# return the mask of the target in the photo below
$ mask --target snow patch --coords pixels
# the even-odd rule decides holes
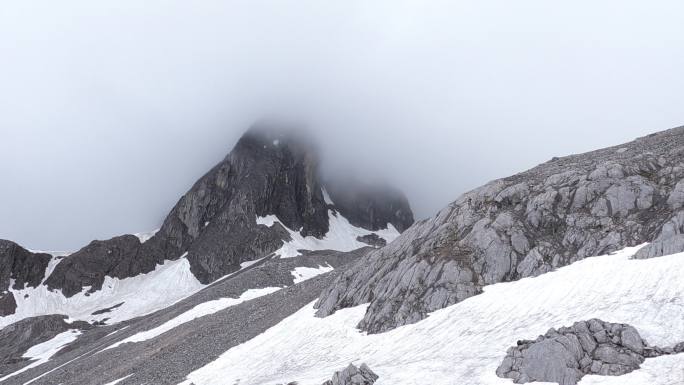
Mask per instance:
[[[304,281],[312,278],[318,275],[326,273],[333,270],[333,267],[327,265],[325,266],[319,266],[318,268],[304,267],[296,267],[291,273],[294,277],[294,283],[297,284]]]
[[[144,243],[154,236],[160,229],[156,229],[149,232],[145,232],[133,234],[134,236],[138,237],[141,243]]]
[[[427,380],[434,385],[449,385],[453,384],[510,385],[510,380],[498,378],[495,373],[508,348],[521,339],[529,339],[544,333],[550,328],[570,325],[576,321],[594,318],[634,325],[649,343],[661,346],[670,346],[684,339],[684,253],[645,260],[629,260],[638,248],[629,248],[611,255],[589,258],[541,276],[487,286],[482,293],[457,304],[432,313],[425,320],[380,334],[367,335],[355,328],[366,312],[366,305],[340,310],[326,318],[315,317],[312,303],[255,338],[224,353],[217,360],[190,374],[186,383],[205,385],[236,383],[267,385],[295,381],[302,385],[318,385],[349,364],[365,362],[380,376],[377,385],[423,385]],[[646,360],[642,369],[621,377],[586,376],[580,385],[634,384],[667,385],[682,383],[684,354]]]
[[[19,290],[11,289],[17,303],[16,313],[0,318],[0,328],[25,318],[50,314],[64,314],[70,317],[70,321],[79,320],[97,322],[106,319],[111,324],[150,313],[166,307],[206,287],[201,284],[190,271],[190,265],[187,259],[181,258],[174,261],[167,261],[149,273],[125,279],[106,277],[100,290],[88,294],[88,286],[81,292],[69,298],[65,297],[60,290],[50,291],[44,284],[34,288],[30,287]],[[116,305],[123,302],[124,304],[107,313],[92,315],[93,312]],[[49,268],[54,261],[50,261]]]
[[[345,217],[329,209],[329,232],[321,239],[311,236],[304,237],[298,232],[288,228],[274,215],[270,215],[263,217],[257,217],[256,223],[270,227],[277,222],[281,224],[288,232],[292,240],[288,242],[284,242],[283,246],[275,252],[282,258],[289,258],[299,256],[301,253],[297,250],[336,250],[345,252],[368,246],[367,244],[356,240],[359,237],[371,234],[375,234],[384,239],[389,243],[399,236],[399,233],[393,225],[388,223],[387,228],[376,231],[370,231],[359,227],[353,226]]]
[[[78,338],[82,333],[80,330],[69,330],[55,336],[51,339],[42,343],[35,345],[27,350],[22,357],[34,360],[32,363],[4,377],[0,378],[0,382],[24,372],[28,370],[41,365],[45,363],[64,347]]]
[[[104,385],[115,385],[120,383],[121,382],[122,382],[133,375],[134,374],[130,374],[126,376],[116,380],[108,383]]]
[[[334,204],[326,189],[324,188],[322,191],[325,203],[329,205],[334,205]]]
[[[183,324],[198,318],[216,313],[229,307],[272,293],[281,289],[280,287],[265,287],[267,288],[251,289],[247,290],[238,298],[221,298],[205,302],[200,304],[155,328],[142,332],[136,334],[111,345],[101,351],[115,348],[126,343],[136,343],[152,339]]]

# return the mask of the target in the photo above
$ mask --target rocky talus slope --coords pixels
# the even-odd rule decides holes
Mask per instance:
[[[515,383],[525,383],[538,381],[555,382],[561,385],[576,385],[583,376],[588,374],[618,376],[637,370],[645,359],[664,355],[684,352],[684,342],[673,347],[663,348],[650,346],[641,337],[635,328],[629,325],[604,322],[597,319],[578,322],[570,327],[562,327],[557,330],[552,328],[544,335],[534,340],[518,341],[517,346],[511,347],[502,363],[497,370],[497,376],[513,379]]]
[[[684,250],[684,179],[684,126],[647,136],[626,144],[578,155],[556,158],[520,174],[494,181],[463,195],[432,218],[415,224],[389,245],[372,253],[348,270],[323,292],[317,305],[319,316],[328,316],[338,309],[371,303],[358,327],[375,334],[421,320],[430,312],[456,303],[481,292],[483,286],[538,275],[582,259],[649,242],[654,242],[636,257],[651,257]]]

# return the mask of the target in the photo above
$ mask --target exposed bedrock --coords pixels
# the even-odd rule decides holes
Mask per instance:
[[[372,385],[380,377],[372,371],[364,362],[359,368],[351,364],[341,371],[335,373],[331,380],[326,381],[321,385]]]
[[[417,222],[392,243],[370,254],[340,276],[322,294],[317,304],[319,316],[326,316],[341,308],[371,303],[359,327],[372,333],[381,332],[422,319],[429,313],[479,293],[484,285],[538,275],[582,259],[653,241],[664,242],[646,255],[653,256],[680,250],[679,236],[684,231],[684,126],[647,136],[623,145],[582,154],[553,159],[532,169],[510,177],[493,181],[460,197],[432,218]]]
[[[17,304],[13,294],[10,289],[20,290],[26,287],[36,287],[43,281],[46,269],[51,257],[49,254],[41,253],[34,253],[25,249],[13,242],[5,240],[0,240],[0,317],[13,314],[16,310]]]
[[[276,215],[285,226],[306,236],[323,237],[329,230],[328,210],[332,209],[352,215],[356,223],[369,229],[384,227],[391,223],[401,230],[412,223],[412,215],[403,195],[393,190],[385,195],[385,190],[364,193],[358,202],[342,201],[342,207],[331,206],[326,202],[319,172],[316,148],[306,137],[294,131],[285,131],[255,124],[238,142],[230,154],[195,183],[173,208],[156,234],[142,244],[135,236],[127,235],[104,241],[96,241],[64,259],[47,281],[50,288],[62,290],[65,295],[71,296],[89,286],[94,291],[101,287],[106,277],[125,278],[149,272],[165,260],[173,260],[187,254],[192,273],[204,284],[239,269],[240,263],[261,258],[280,248],[284,241],[290,241],[289,233],[280,224],[269,227],[255,223],[259,216]]]
[[[0,346],[0,368],[5,365],[10,365],[27,360],[21,356],[31,347],[47,341],[61,333],[71,329],[89,329],[91,326],[86,322],[77,321],[72,323],[65,322],[66,316],[60,315],[49,315],[43,316],[27,318],[7,326],[0,330],[0,339],[3,343]]]
[[[34,253],[25,249],[13,242],[5,240],[0,240],[0,295],[10,288],[10,282],[13,280],[12,288],[19,290],[25,287],[35,287],[39,285],[44,278],[45,270],[51,258],[50,254],[40,253]]]
[[[516,383],[525,383],[537,381],[555,382],[561,385],[575,385],[583,376],[588,374],[616,376],[626,374],[639,368],[646,358],[684,351],[684,343],[671,348],[662,348],[650,346],[640,336],[636,329],[629,325],[605,322],[595,319],[587,321],[580,321],[571,326],[558,329],[551,329],[544,335],[534,340],[518,341],[517,345],[508,349],[506,357],[495,373],[500,377],[512,379]]]

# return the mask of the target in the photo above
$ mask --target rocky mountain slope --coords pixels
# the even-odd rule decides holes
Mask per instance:
[[[0,281],[5,315],[0,317],[0,338],[13,346],[0,350],[0,384],[138,385],[143,384],[202,385],[319,385],[327,381],[404,385],[497,384],[540,380],[586,384],[672,385],[684,382],[684,344],[684,181],[684,127],[666,131],[620,146],[552,160],[520,174],[494,181],[461,196],[434,217],[414,224],[406,198],[394,189],[345,181],[325,181],[319,176],[314,146],[299,135],[257,127],[248,132],[225,159],[199,180],[172,210],[159,231],[146,235],[128,235],[93,243],[70,255],[36,254],[8,241],[0,244]],[[535,340],[526,339],[549,330]]]
[[[681,239],[684,228],[684,126],[644,137],[629,143],[584,154],[553,159],[523,173],[493,181],[460,197],[433,218],[418,222],[391,244],[370,254],[342,275],[323,293],[317,306],[319,316],[327,316],[340,309],[371,303],[359,327],[374,334],[421,320],[431,312],[459,302],[481,292],[484,286],[542,274],[582,259],[649,242],[654,242],[636,256],[655,256],[684,250]]]
[[[33,253],[9,241],[0,241],[0,326],[31,316],[58,313],[92,321],[97,320],[77,310],[113,307],[123,304],[116,312],[127,312],[129,317],[156,310],[196,291],[215,280],[239,270],[246,264],[275,253],[285,256],[297,256],[299,249],[331,249],[346,251],[389,241],[414,222],[406,197],[394,190],[350,183],[331,183],[327,186],[319,172],[317,150],[306,137],[294,131],[286,131],[256,124],[239,141],[229,155],[196,182],[168,214],[160,229],[146,236],[124,235],[103,241],[97,240],[67,256],[53,256],[43,253]],[[157,295],[154,306],[116,299],[123,292],[132,295],[136,291],[145,291],[152,297]],[[162,288],[150,284],[154,276],[159,281],[178,280],[177,284]],[[334,204],[327,193],[340,198],[341,205]]]

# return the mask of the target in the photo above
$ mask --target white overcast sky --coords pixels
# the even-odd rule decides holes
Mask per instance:
[[[0,3],[0,234],[33,249],[74,250],[94,239],[157,228],[169,209],[194,181],[225,155],[249,124],[262,116],[280,116],[305,121],[321,141],[326,169],[351,168],[367,178],[385,179],[406,192],[419,218],[430,215],[465,191],[490,180],[524,170],[557,155],[576,153],[623,142],[652,132],[684,124],[684,1],[487,1],[256,1],[153,1],[54,1],[8,0]]]

